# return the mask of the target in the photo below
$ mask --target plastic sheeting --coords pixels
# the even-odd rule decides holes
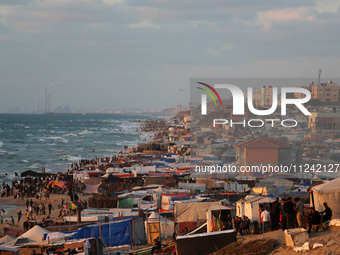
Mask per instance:
[[[113,216],[111,215],[107,215],[102,214],[98,215],[82,215],[81,217],[81,221],[84,222],[92,222],[105,221],[105,216],[107,216],[111,221],[113,218]],[[77,222],[77,216],[65,216],[64,219],[64,221],[73,222]]]
[[[117,222],[112,223],[97,225],[92,225],[78,230],[70,239],[70,240],[102,236],[108,246],[113,246],[130,245],[131,238],[130,227],[130,220],[125,220]]]
[[[73,178],[75,180],[84,180],[86,176],[87,177],[89,176],[88,172],[82,171],[80,172],[76,171],[75,173],[74,171]]]
[[[49,231],[43,228],[38,225],[36,225],[31,229],[26,232],[19,237],[17,238],[27,238],[34,241],[42,241],[44,237],[44,234],[49,233],[50,233]]]
[[[149,226],[149,230],[150,228],[150,224],[156,224],[156,227],[160,225],[160,230],[161,238],[163,239],[168,237],[172,237],[174,232],[174,222],[170,220],[166,219],[155,212],[151,212],[153,213],[148,217],[148,221],[146,222],[145,220],[145,228],[147,231],[147,223]]]
[[[101,178],[87,178],[89,179],[85,179],[81,181],[85,184],[86,188],[84,192],[85,193],[98,193],[98,189],[101,184]]]
[[[257,196],[253,196],[246,200],[243,200],[243,199],[236,202],[236,215],[240,217],[244,216],[245,215],[252,221],[260,221],[259,211],[260,207],[260,204],[269,204],[274,202],[275,200],[274,198]]]
[[[207,216],[206,210],[211,207],[220,204],[220,202],[196,202],[194,203],[189,203],[175,204],[174,214],[175,214],[176,223],[185,222],[196,222],[200,220],[206,220]]]
[[[332,211],[332,218],[340,218],[340,178],[338,178],[331,181],[313,187],[312,190],[312,194],[314,197],[314,206],[317,211],[324,211],[323,204],[325,202],[327,203],[328,207],[330,207]],[[311,196],[311,202],[313,201]]]

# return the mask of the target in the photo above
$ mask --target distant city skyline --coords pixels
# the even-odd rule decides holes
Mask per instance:
[[[270,1],[228,1],[214,0],[210,1],[196,0],[179,1],[151,0],[140,1],[132,0],[66,0],[56,1],[20,0],[16,1],[4,0],[0,4],[0,53],[2,61],[0,63],[0,112],[17,112],[32,113],[45,108],[47,88],[50,92],[49,109],[68,106],[72,109],[107,109],[114,112],[123,109],[166,109],[180,104],[187,105],[190,100],[190,78],[233,77],[239,78],[260,77],[284,77],[288,78],[311,77],[318,79],[318,70],[322,68],[322,77],[338,77],[338,67],[340,63],[340,53],[338,49],[340,17],[339,12],[340,2],[336,0]],[[39,106],[37,106],[37,95],[39,95]]]

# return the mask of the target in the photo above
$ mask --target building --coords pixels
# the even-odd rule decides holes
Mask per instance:
[[[256,108],[266,107],[270,107],[272,105],[273,97],[273,87],[271,86],[268,87],[264,86],[260,89],[255,91],[256,92],[252,94],[252,98],[253,106]],[[243,91],[245,92],[243,93],[246,99],[248,96],[247,91]]]
[[[258,166],[262,165],[271,164],[272,166],[279,165],[286,165],[291,163],[291,153],[292,147],[285,143],[276,140],[271,138],[256,138],[234,145],[236,149],[237,166],[250,166],[254,165]]]
[[[339,129],[340,131],[340,112],[337,112],[336,108],[333,108],[333,112],[311,112],[311,115],[308,116],[308,128],[310,128],[313,133],[316,132],[338,132]]]
[[[340,87],[337,86],[337,83],[333,83],[332,81],[328,81],[327,83],[322,83],[319,85],[313,84],[315,83],[309,84],[309,85],[311,93],[311,98],[314,99],[324,102],[338,102],[340,98]]]

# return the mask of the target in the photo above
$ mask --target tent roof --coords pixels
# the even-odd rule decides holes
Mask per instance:
[[[31,229],[26,232],[19,237],[18,239],[21,238],[26,238],[37,241],[41,241],[44,236],[44,234],[49,233],[51,232],[43,228],[38,225],[36,225]]]
[[[0,243],[5,243],[15,240],[15,238],[8,235],[5,236],[0,239]]]
[[[256,197],[252,197],[249,199],[244,201],[244,203],[271,203],[275,201],[275,199],[269,197],[265,197],[257,196]]]
[[[213,211],[222,210],[232,210],[236,208],[229,206],[218,205],[214,205],[210,207],[207,209]]]
[[[176,222],[189,222],[201,220],[206,220],[206,210],[211,207],[216,205],[220,205],[220,202],[196,202],[192,203],[183,203],[175,204],[175,211],[174,209]]]
[[[332,193],[336,191],[340,191],[340,178],[338,178],[333,180],[316,186],[312,187],[312,191],[314,191],[320,193]]]
[[[154,211],[153,211],[149,217],[148,216],[148,221],[152,221],[165,220],[165,218]]]

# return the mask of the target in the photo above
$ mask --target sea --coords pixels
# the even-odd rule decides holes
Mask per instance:
[[[46,172],[57,173],[61,171],[67,171],[70,164],[81,159],[87,159],[107,157],[111,157],[116,154],[126,146],[133,147],[152,138],[154,134],[140,132],[141,121],[154,118],[154,116],[88,114],[84,115],[80,114],[0,114],[0,183],[9,183],[16,179],[20,179],[20,174],[25,171],[29,170],[41,172],[44,167]]]

